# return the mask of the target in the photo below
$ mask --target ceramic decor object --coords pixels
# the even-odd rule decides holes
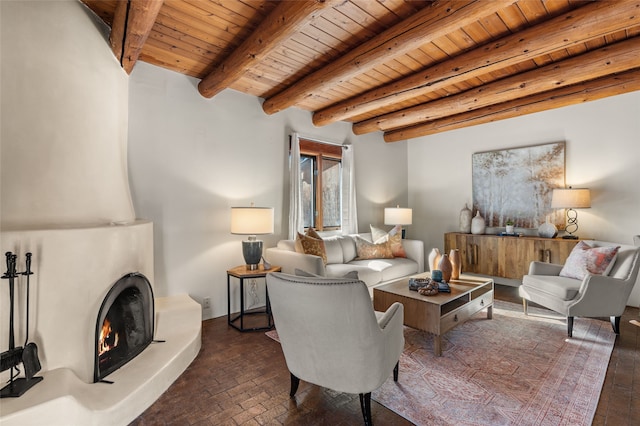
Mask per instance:
[[[452,275],[453,269],[453,267],[448,255],[447,254],[443,254],[440,260],[438,265],[438,269],[442,271],[442,276],[443,281],[448,282],[450,281]]]
[[[485,220],[481,215],[479,211],[478,211],[475,216],[472,220],[471,229],[471,233],[474,234],[484,234],[486,229],[486,225]]]
[[[538,230],[538,234],[540,237],[547,238],[554,238],[558,235],[558,230],[555,225],[550,222],[548,218],[547,218],[546,222],[539,226]]]
[[[451,279],[455,280],[459,279],[461,272],[462,265],[461,262],[461,258],[459,249],[451,249],[449,255],[449,259],[452,265]]]
[[[460,232],[465,233],[471,233],[472,212],[465,203],[465,207],[460,211],[459,222],[459,228]]]
[[[433,248],[429,254],[428,259],[430,271],[433,271],[438,269],[438,264],[440,260],[441,254],[441,253],[438,248]]]

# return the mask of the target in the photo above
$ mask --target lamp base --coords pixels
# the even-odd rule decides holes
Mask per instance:
[[[242,246],[244,259],[246,264],[247,270],[256,270],[259,268],[259,264],[262,257],[263,245],[263,241],[254,239],[253,240],[249,239],[251,240],[242,241]]]
[[[574,240],[575,239],[579,239],[579,237],[574,235],[565,235],[561,237],[563,238],[561,239],[570,239]]]

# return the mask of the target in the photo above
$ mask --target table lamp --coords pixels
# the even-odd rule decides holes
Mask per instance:
[[[574,188],[570,187],[565,189],[554,189],[552,195],[551,208],[562,209],[562,208],[569,209],[566,211],[567,221],[567,225],[565,231],[569,233],[561,238],[566,239],[579,239],[574,233],[578,230],[577,212],[573,209],[580,208],[591,208],[590,194],[590,190],[583,188]]]
[[[398,204],[396,208],[384,208],[384,221],[385,225],[412,225],[412,208],[400,208]],[[405,239],[405,230],[403,227],[402,232],[402,238]]]
[[[272,234],[274,231],[274,209],[270,207],[252,207],[231,207],[231,234],[248,235],[248,239],[242,242],[242,248],[247,270],[257,270],[262,256],[263,246],[263,242],[257,239],[255,235],[266,234]]]

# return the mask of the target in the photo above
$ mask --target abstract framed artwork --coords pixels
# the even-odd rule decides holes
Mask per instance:
[[[565,223],[564,210],[551,209],[551,200],[553,188],[565,188],[565,141],[547,144],[476,153],[472,154],[472,174],[473,206],[484,218],[488,227],[504,227],[507,221],[513,221],[516,227],[525,228],[536,228],[545,222],[547,218],[560,229],[564,229]]]

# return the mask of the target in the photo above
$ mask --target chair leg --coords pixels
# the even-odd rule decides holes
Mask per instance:
[[[371,405],[371,392],[363,394],[359,394],[360,399],[360,403],[364,421],[365,426],[372,426]]]
[[[524,315],[528,315],[528,303],[527,299],[523,298],[522,301],[523,305],[523,309]]]
[[[291,384],[290,392],[290,396],[292,399],[295,395],[295,394],[297,391],[300,381],[301,380],[291,373],[290,372]]]
[[[572,334],[574,319],[574,317],[567,317],[567,325],[568,337],[572,338]]]
[[[612,316],[610,318],[611,323],[614,333],[619,334],[620,334],[620,323],[621,317],[619,316],[616,317]]]
[[[398,381],[399,365],[399,361],[398,361],[395,366],[393,372],[393,378],[396,383]]]

